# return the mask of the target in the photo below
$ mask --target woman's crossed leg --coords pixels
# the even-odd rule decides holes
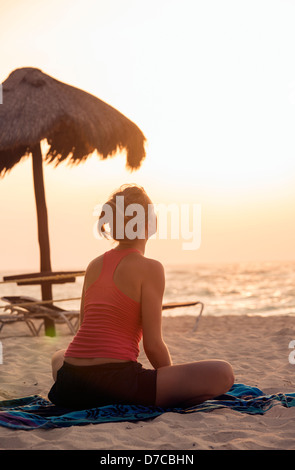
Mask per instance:
[[[226,393],[232,386],[234,382],[234,376],[232,368],[228,362],[220,360],[205,360],[196,362],[162,367],[157,370],[157,384],[156,405],[165,407],[172,406],[191,406],[199,404],[206,400]]]

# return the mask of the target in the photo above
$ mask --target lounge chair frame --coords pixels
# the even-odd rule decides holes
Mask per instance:
[[[27,325],[34,336],[38,336],[44,324],[44,317],[48,317],[57,322],[61,322],[66,323],[71,333],[75,335],[79,322],[80,311],[68,311],[60,308],[52,304],[44,306],[38,304],[38,299],[25,296],[7,296],[1,298],[10,304],[5,307],[4,311],[10,313],[7,315],[0,315],[0,332],[5,324],[17,321],[24,321]],[[36,326],[33,320],[42,320],[40,324]]]

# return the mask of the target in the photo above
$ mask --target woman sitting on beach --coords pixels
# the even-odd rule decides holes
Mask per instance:
[[[194,405],[227,392],[231,387],[234,381],[232,368],[229,363],[221,360],[206,360],[173,366],[168,349],[162,337],[162,304],[165,282],[163,266],[158,261],[144,257],[146,244],[153,225],[149,208],[153,206],[144,189],[135,185],[126,185],[112,195],[108,202],[104,205],[99,222],[100,233],[107,235],[106,227],[109,222],[111,237],[118,242],[117,246],[91,261],[86,271],[81,301],[80,328],[66,350],[57,351],[52,358],[52,368],[54,383],[48,396],[53,403],[70,409],[83,409],[111,404],[128,404],[151,405],[165,407]],[[137,238],[130,236],[130,217],[125,210],[131,203],[141,207],[143,212],[143,224],[137,223]],[[142,337],[145,354],[153,367],[147,370],[137,361],[139,353],[139,343]],[[140,224],[142,231],[138,236]]]

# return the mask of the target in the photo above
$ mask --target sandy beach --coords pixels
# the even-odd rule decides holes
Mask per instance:
[[[116,450],[130,449],[135,450],[208,450],[213,449],[246,450],[295,449],[295,408],[287,409],[280,405],[273,408],[262,415],[249,415],[226,409],[182,415],[166,413],[152,420],[133,423],[127,422],[100,424],[49,430],[35,430],[31,431],[15,430],[0,427],[0,449],[69,450],[88,450],[93,449]],[[289,342],[295,338],[295,317],[224,316],[218,317],[204,315],[199,323],[197,331],[193,333],[194,316],[185,316],[163,319],[163,333],[174,363],[182,363],[200,359],[219,358],[229,361],[233,366],[237,382],[259,387],[264,393],[295,392],[295,366],[289,362]],[[57,338],[51,338],[43,336],[33,337],[24,324],[4,326],[0,338],[3,348],[3,362],[0,366],[1,381],[0,386],[0,399],[21,397],[34,394],[46,395],[52,383],[50,367],[50,357],[55,350],[66,347],[71,337],[64,325],[57,325]],[[142,351],[139,360],[148,367],[148,362]]]

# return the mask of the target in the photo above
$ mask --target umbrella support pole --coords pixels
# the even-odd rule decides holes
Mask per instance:
[[[44,317],[44,322],[45,334],[46,336],[55,337],[56,335],[55,323],[53,319],[47,316]],[[43,283],[41,286],[42,300],[52,300],[52,285],[48,283]]]
[[[43,161],[40,143],[32,148],[32,152],[33,174],[35,197],[37,213],[38,233],[38,237],[40,253],[40,272],[44,271],[51,272],[50,249],[47,210],[45,195],[43,169]],[[52,300],[52,286],[50,282],[41,283],[42,300]],[[47,317],[44,317],[45,334],[48,336],[56,336],[55,325],[53,320]]]

